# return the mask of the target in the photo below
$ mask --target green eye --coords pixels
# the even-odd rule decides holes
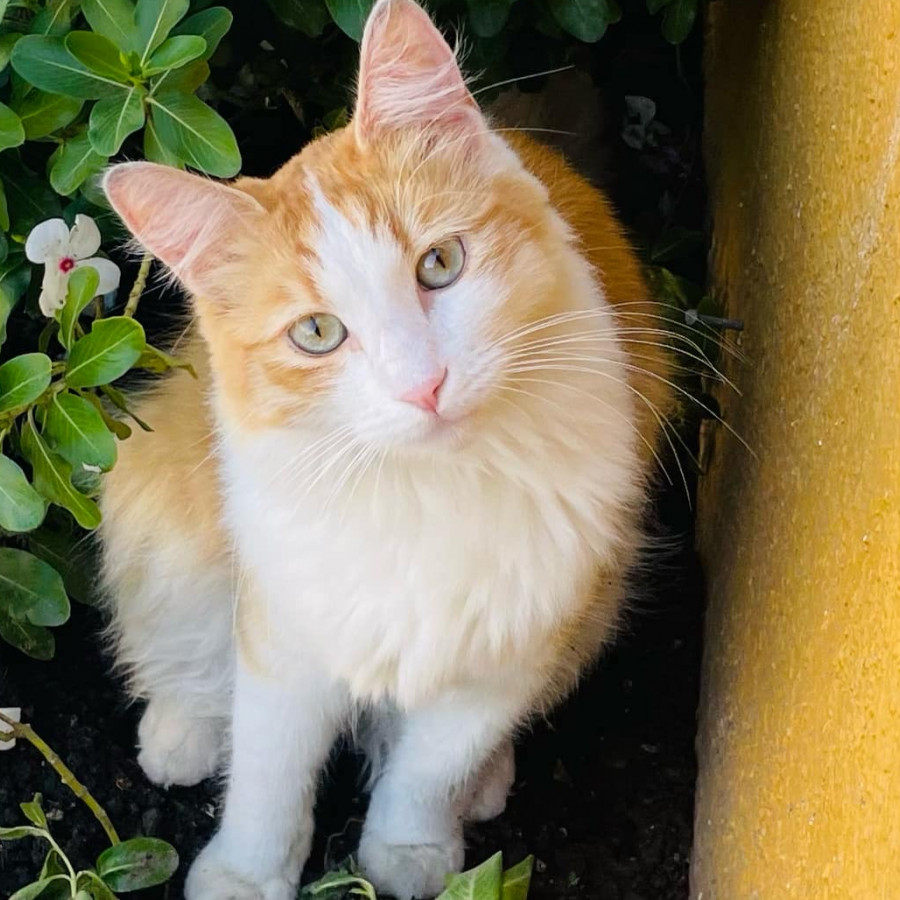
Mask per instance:
[[[419,284],[427,290],[433,290],[449,286],[460,276],[465,260],[465,251],[461,240],[455,237],[451,237],[433,246],[421,256],[417,264],[416,273]]]
[[[348,332],[341,320],[330,314],[313,314],[301,318],[293,325],[288,333],[291,340],[298,348],[311,355],[324,355],[334,351],[348,338]]]

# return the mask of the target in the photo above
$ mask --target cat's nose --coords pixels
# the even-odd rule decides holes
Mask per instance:
[[[439,374],[424,381],[414,388],[401,395],[399,399],[414,405],[427,412],[436,413],[438,402],[438,393],[446,378],[448,368],[444,367]]]

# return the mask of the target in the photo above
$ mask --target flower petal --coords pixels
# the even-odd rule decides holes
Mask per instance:
[[[69,253],[76,259],[84,259],[91,256],[99,249],[101,242],[101,237],[99,229],[94,220],[90,217],[82,214],[78,214],[69,236]]]
[[[69,243],[69,229],[63,219],[55,218],[44,221],[35,226],[28,235],[25,246],[25,252],[28,260],[34,263],[55,263],[60,258],[67,255]]]
[[[41,293],[39,297],[39,305],[44,315],[50,318],[54,317],[55,312],[64,306],[67,292],[69,273],[61,271],[57,265],[47,265],[44,272]]]
[[[121,277],[121,272],[118,266],[110,260],[99,257],[93,257],[88,259],[80,260],[76,262],[75,267],[89,266],[93,268],[98,272],[99,280],[96,295],[103,295],[117,288],[119,285]]]

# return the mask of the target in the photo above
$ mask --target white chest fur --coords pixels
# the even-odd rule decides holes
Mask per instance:
[[[510,456],[506,470],[398,459],[376,466],[335,492],[335,478],[322,478],[312,487],[271,473],[290,471],[290,453],[285,435],[273,433],[245,443],[225,456],[229,519],[242,563],[249,568],[264,605],[265,652],[282,665],[303,655],[347,683],[357,699],[389,697],[402,705],[412,705],[446,685],[484,679],[493,668],[500,679],[545,662],[552,633],[571,615],[598,563],[614,553],[624,509],[634,500],[635,488],[629,440],[622,441],[619,454],[591,453],[524,464]]]

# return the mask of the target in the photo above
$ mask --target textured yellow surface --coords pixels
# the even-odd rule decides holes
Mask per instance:
[[[715,433],[709,474],[700,490],[700,544],[708,575],[710,599],[699,748],[700,770],[691,900],[900,900],[900,2],[713,0],[709,7],[707,145],[714,214],[714,272],[727,312],[747,321],[742,346],[749,363],[725,366],[745,395],[720,393],[724,415],[758,455],[755,460],[719,427]]]

